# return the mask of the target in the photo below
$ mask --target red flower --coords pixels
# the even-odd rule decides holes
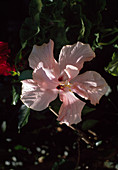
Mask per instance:
[[[7,61],[8,57],[9,57],[8,54],[10,53],[10,49],[8,49],[8,43],[0,42],[0,75],[2,75],[7,76],[12,74],[9,72],[15,71],[15,67],[13,66],[12,68],[10,65]]]
[[[0,56],[8,56],[9,52],[10,54],[10,49],[8,49],[8,43],[5,43],[0,41]]]

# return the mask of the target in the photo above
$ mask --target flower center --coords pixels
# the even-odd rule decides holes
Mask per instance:
[[[59,84],[56,88],[59,90],[69,91],[72,92],[71,86],[73,85],[69,83],[70,82],[66,80],[66,81],[59,83]]]

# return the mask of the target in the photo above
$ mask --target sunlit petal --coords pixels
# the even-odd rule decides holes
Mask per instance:
[[[78,68],[72,65],[66,65],[66,67],[61,73],[59,77],[59,80],[62,81],[69,80],[69,81],[78,75],[79,71]]]
[[[28,107],[34,110],[39,111],[46,109],[51,101],[55,100],[58,94],[59,93],[55,90],[51,90],[47,89],[47,90],[40,88],[37,84],[37,83],[30,79],[26,80],[23,80],[22,83],[22,88],[21,101]]]
[[[33,72],[33,79],[36,83],[37,81],[37,83],[41,88],[48,89],[52,89],[56,88],[56,87],[59,83],[57,78],[53,75],[50,69],[47,69],[43,67],[43,63],[40,62],[37,67]]]
[[[83,66],[84,62],[92,60],[95,56],[95,54],[90,47],[89,44],[84,44],[80,42],[75,43],[77,44],[71,45],[67,45],[62,48],[60,52],[59,59],[59,63],[61,71],[62,72],[66,67],[66,65],[72,65],[78,68],[79,72]]]
[[[40,62],[42,62],[44,67],[49,69],[53,71],[53,74],[58,75],[59,75],[60,72],[59,67],[57,62],[54,58],[53,53],[54,43],[51,39],[48,44],[44,43],[44,44],[40,46],[34,45],[30,55],[29,58],[29,64],[31,68],[35,69]]]
[[[100,98],[107,92],[108,88],[108,86],[104,78],[98,73],[94,71],[88,71],[84,73],[80,75],[79,75],[72,80],[71,83],[73,83],[73,87],[72,87],[74,92],[75,92],[82,97],[86,98],[84,99],[88,99],[92,102],[90,103],[95,105],[98,103],[99,103]]]
[[[63,103],[60,108],[59,112],[59,116],[57,120],[61,122],[59,123],[64,123],[68,125],[74,124],[74,123],[76,124],[80,122],[81,120],[81,112],[85,104],[85,103],[80,100],[71,92],[67,92],[63,93],[65,92],[62,93],[61,91],[60,95],[60,99]]]

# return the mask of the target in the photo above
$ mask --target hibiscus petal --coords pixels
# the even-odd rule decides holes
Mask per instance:
[[[79,75],[72,80],[71,79],[71,83],[73,83],[73,85],[74,86],[70,87],[74,89],[72,90],[82,97],[86,98],[84,99],[88,99],[92,102],[90,103],[95,105],[98,103],[99,103],[100,98],[107,92],[108,88],[108,86],[104,78],[98,73],[94,71],[88,71],[84,73],[80,75]]]
[[[72,65],[66,65],[66,67],[60,75],[58,79],[59,81],[63,81],[68,80],[69,81],[78,75],[79,72],[77,67],[76,67]]]
[[[84,44],[80,42],[75,43],[77,44],[71,45],[67,45],[62,48],[59,56],[59,63],[61,71],[63,71],[66,67],[66,65],[72,65],[78,68],[79,72],[83,66],[84,62],[92,60],[95,56],[95,53],[94,53],[89,45],[90,44]]]
[[[41,46],[34,45],[31,53],[29,57],[29,64],[31,68],[35,69],[40,62],[42,62],[45,68],[52,69],[56,75],[59,75],[60,72],[59,67],[57,61],[54,59],[53,52],[54,43],[51,39],[48,44],[45,43]]]
[[[57,120],[61,122],[59,123],[64,123],[68,125],[75,124],[79,123],[81,120],[81,112],[85,104],[85,103],[78,99],[72,92],[68,92],[64,93],[65,92],[60,92],[60,99],[63,103],[60,108],[59,113],[58,119]]]
[[[55,89],[56,87],[56,85],[57,87],[59,83],[57,79],[52,73],[50,69],[47,69],[43,67],[43,63],[40,62],[37,67],[33,72],[33,80],[38,83],[38,84],[41,88],[48,89]]]
[[[29,80],[23,80],[22,83],[22,88],[21,101],[28,107],[34,110],[39,111],[46,109],[49,105],[50,102],[56,99],[57,95],[58,95],[58,91],[51,90],[47,89],[47,90],[42,89],[38,86],[36,82],[35,82],[31,79],[27,79]]]

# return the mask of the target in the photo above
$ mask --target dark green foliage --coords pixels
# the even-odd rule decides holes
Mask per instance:
[[[82,115],[86,115],[86,114],[95,110],[96,110],[96,108],[85,106],[82,111]]]
[[[18,93],[16,88],[13,84],[12,89],[12,95],[13,97],[12,101],[12,105],[16,105],[18,101],[19,97],[19,93]]]
[[[27,150],[27,148],[21,145],[17,145],[13,148],[16,150]]]
[[[38,25],[37,24],[37,20],[35,23],[35,19],[34,21],[31,17],[27,18],[26,18],[22,26],[20,33],[21,43],[23,48],[25,45],[26,45],[28,40],[32,39],[35,35],[39,33],[40,29]]]
[[[89,120],[84,121],[82,125],[82,129],[85,130],[93,129],[91,128],[93,127],[100,121],[92,119],[91,120],[87,119]]]
[[[109,64],[105,69],[107,71],[112,75],[114,76],[118,76],[118,53],[115,53],[114,51],[112,58],[112,60]]]
[[[32,39],[35,35],[39,33],[40,29],[39,25],[40,19],[40,13],[42,9],[42,5],[43,7],[41,0],[31,0],[30,4],[29,5],[29,13],[30,17],[26,18],[22,26],[20,32],[20,36],[21,42],[23,49],[26,46],[27,42],[28,41]]]
[[[18,129],[20,133],[20,129],[28,123],[28,119],[30,114],[30,108],[28,108],[24,105],[23,104],[19,110],[19,115],[18,120],[19,118],[18,125]]]
[[[33,70],[26,70],[22,72],[21,73],[19,77],[19,81],[27,79],[32,79],[32,74]]]
[[[40,13],[42,9],[42,7],[43,5],[41,0],[31,0],[29,6],[29,14],[31,17],[35,17],[34,16],[38,14],[36,13]]]

